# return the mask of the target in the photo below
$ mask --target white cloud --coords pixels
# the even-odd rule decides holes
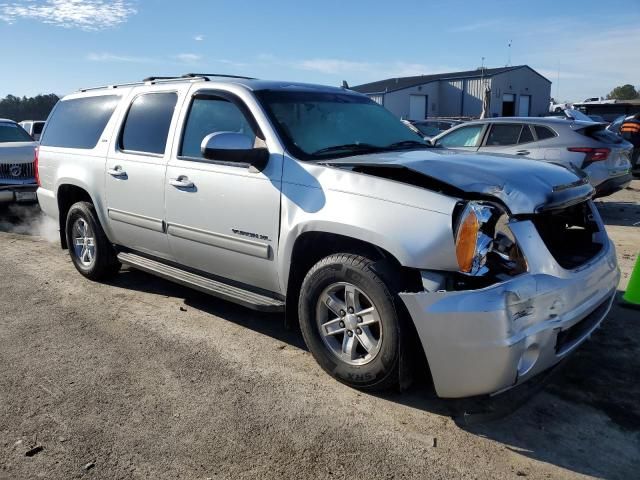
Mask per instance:
[[[604,96],[616,86],[627,83],[637,84],[640,74],[640,63],[635,60],[633,46],[640,44],[640,30],[634,25],[618,25],[608,29],[603,29],[597,32],[592,30],[582,35],[575,35],[578,30],[570,26],[565,30],[571,33],[556,34],[555,38],[542,45],[540,49],[527,54],[524,60],[554,83],[551,95],[574,101],[593,96]],[[557,85],[558,69],[560,73],[560,81]]]
[[[21,2],[10,2],[0,4],[0,19],[11,24],[20,19],[30,19],[66,28],[78,28],[88,31],[100,30],[113,27],[125,22],[131,16],[137,13],[131,2],[124,0],[26,0]]]
[[[193,40],[198,41],[203,41],[205,38],[205,36],[201,34],[200,34],[193,36]]]
[[[156,60],[148,57],[139,57],[115,54],[104,52],[101,53],[89,53],[86,57],[87,60],[95,62],[112,62],[135,63],[152,63]]]
[[[182,53],[174,56],[174,58],[181,62],[188,63],[194,63],[199,62],[202,58],[202,56],[197,54],[189,53]]]
[[[325,58],[321,58],[317,59],[312,59],[296,61],[292,63],[292,66],[299,69],[319,72],[326,74],[337,74],[341,73],[359,71],[359,72],[369,70],[372,68],[372,64],[367,62],[362,62]]]
[[[448,30],[451,32],[457,33],[466,32],[474,32],[479,30],[483,30],[493,28],[501,24],[501,20],[487,20],[489,21],[484,21],[462,25],[453,27]]]
[[[403,61],[385,62],[371,62],[332,58],[318,58],[294,60],[281,60],[269,54],[261,54],[258,58],[263,64],[280,66],[298,70],[314,72],[330,76],[341,76],[345,79],[356,80],[360,83],[388,78],[408,76],[434,74],[448,71],[465,70],[461,68],[439,65],[430,65]]]

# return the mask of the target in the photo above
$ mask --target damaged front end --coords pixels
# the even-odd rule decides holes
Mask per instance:
[[[442,397],[455,398],[498,393],[511,388],[554,366],[580,345],[598,327],[609,311],[620,276],[613,245],[609,240],[593,203],[589,201],[567,208],[529,216],[511,217],[505,225],[479,233],[475,255],[468,271],[455,273],[422,271],[424,292],[400,294],[414,321],[428,360],[437,394]],[[467,205],[462,212],[475,209]],[[508,229],[511,236],[501,233]],[[493,240],[486,240],[493,233]]]
[[[444,270],[421,268],[422,290],[402,292],[400,296],[412,318],[428,361],[436,392],[441,397],[456,398],[495,394],[508,390],[553,367],[578,347],[600,324],[610,309],[620,276],[613,245],[608,238],[601,219],[591,199],[594,192],[585,177],[561,167],[531,160],[487,156],[415,152],[393,157],[342,159],[333,166],[426,189],[458,200],[451,216],[450,228],[457,266]]]

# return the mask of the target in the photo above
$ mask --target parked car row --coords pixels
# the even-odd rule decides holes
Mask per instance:
[[[36,173],[34,161],[37,142],[17,123],[8,119],[0,119],[0,205],[17,202],[22,203],[32,203],[36,201]]]
[[[631,182],[631,159],[633,146],[617,135],[607,130],[605,124],[578,120],[569,121],[558,118],[507,117],[479,120],[468,122],[453,128],[433,138],[431,143],[437,147],[474,152],[520,156],[560,164],[570,169],[579,169],[586,173],[590,182],[596,189],[596,196],[608,195],[625,187]],[[505,162],[510,160],[505,157]]]
[[[606,138],[604,129],[557,120],[508,119],[463,123],[434,138],[436,143],[452,149],[436,149],[408,129],[386,109],[365,96],[342,88],[205,75],[171,79],[150,78],[140,83],[83,90],[63,98],[54,109],[43,132],[37,160],[38,198],[43,212],[60,222],[61,242],[79,273],[95,281],[115,275],[123,264],[258,310],[286,311],[290,322],[298,322],[309,351],[328,374],[353,387],[369,390],[396,388],[412,369],[428,368],[439,397],[465,397],[503,392],[528,382],[566,358],[599,327],[611,307],[620,275],[614,250],[591,198],[595,189],[579,171],[552,164],[552,152],[567,151],[555,144],[560,135],[574,135],[576,151],[568,151],[572,161],[606,166],[591,169],[603,178],[624,165],[625,145]],[[505,156],[501,150],[526,149],[528,155]],[[541,152],[541,161],[524,158]],[[533,148],[547,141],[548,148]]]
[[[434,119],[432,120],[423,120],[419,121],[407,120],[402,120],[409,128],[421,136],[426,140],[428,140],[464,122],[462,120],[446,119]]]

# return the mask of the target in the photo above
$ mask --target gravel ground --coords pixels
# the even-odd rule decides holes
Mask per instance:
[[[125,270],[108,285],[89,282],[76,273],[66,254],[52,241],[51,228],[35,211],[20,213],[22,225],[15,219],[0,221],[0,397],[0,479],[55,478],[486,478],[579,478],[585,476],[626,479],[638,477],[640,455],[640,313],[615,307],[601,330],[572,357],[541,392],[509,417],[472,427],[459,425],[450,416],[452,405],[436,398],[426,382],[419,382],[404,394],[369,395],[347,388],[325,375],[307,352],[298,333],[284,330],[282,316],[258,314],[138,272]],[[620,289],[624,291],[640,242],[640,188],[639,180],[632,187],[598,203],[617,247],[624,274]]]

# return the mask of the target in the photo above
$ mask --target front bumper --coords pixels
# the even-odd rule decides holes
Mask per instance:
[[[0,185],[0,204],[17,203],[37,203],[37,198],[36,193],[38,186],[35,184],[18,184],[16,185]]]
[[[611,306],[620,277],[613,244],[607,239],[598,255],[579,269],[568,271],[559,266],[548,251],[531,222],[525,221],[511,228],[524,252],[536,252],[528,256],[529,272],[498,284],[478,290],[462,291],[443,291],[400,294],[414,322],[428,361],[437,395],[444,398],[457,398],[499,393],[523,383],[561,361],[589,337],[606,316]]]
[[[610,195],[629,186],[633,178],[632,174],[631,173],[623,175],[617,177],[611,178],[596,186],[596,191],[595,196],[596,198]]]

